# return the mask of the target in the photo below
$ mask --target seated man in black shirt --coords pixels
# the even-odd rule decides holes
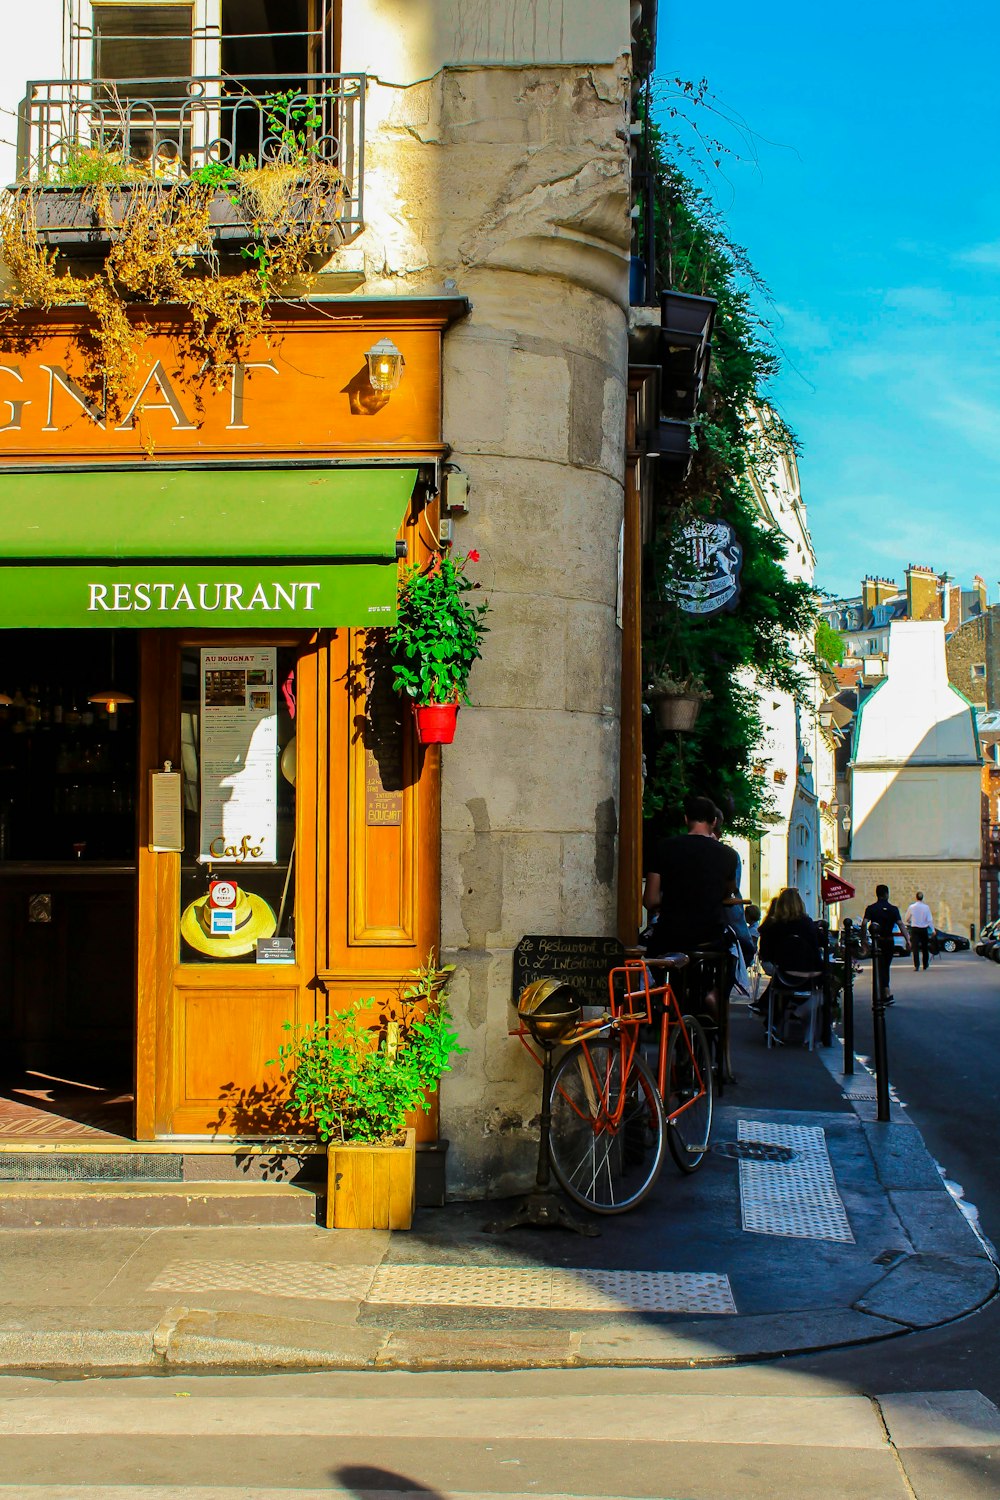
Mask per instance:
[[[737,856],[734,849],[717,841],[713,834],[718,811],[711,799],[694,796],[684,806],[688,833],[660,841],[649,857],[643,903],[655,917],[646,950],[650,957],[672,952],[690,952],[697,947],[722,940],[726,905],[736,896]]]

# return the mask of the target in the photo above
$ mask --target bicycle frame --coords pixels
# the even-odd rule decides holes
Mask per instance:
[[[655,1027],[654,999],[661,1003],[655,1008],[659,1011],[658,1053],[655,1077],[667,1122],[674,1121],[698,1102],[706,1091],[706,1083],[699,1068],[676,994],[670,981],[670,968],[654,959],[630,959],[622,966],[611,971],[609,979],[613,1015],[617,1006],[621,1016]],[[698,1084],[698,1092],[674,1110],[668,1109],[668,1082],[666,1074],[669,1037],[671,1027],[679,1029]],[[654,981],[653,967],[660,969],[663,977]],[[617,987],[619,992],[616,997],[616,976],[623,976]],[[645,1008],[639,1021],[638,1004]]]
[[[626,1103],[625,1089],[619,1089],[617,1103],[613,1109],[608,1106],[609,1078],[614,1059],[619,1059],[622,1079],[627,1079],[640,1044],[640,1020],[636,1017],[613,1012],[589,1021],[582,1022],[561,1040],[561,1045],[570,1046],[579,1043],[587,1066],[584,1084],[588,1094],[595,1134],[602,1130],[615,1134],[620,1127]],[[603,1071],[599,1070],[588,1045],[590,1040],[603,1035],[618,1037],[618,1049],[609,1048]],[[540,1067],[544,1065],[529,1042],[530,1033],[523,1024],[509,1034],[518,1037],[527,1052]],[[561,1090],[564,1099],[581,1119],[585,1116]]]
[[[667,1122],[674,1121],[700,1101],[707,1089],[666,967],[651,959],[633,959],[609,972],[609,1012],[591,1020],[583,1021],[561,1040],[561,1046],[580,1044],[587,1071],[583,1076],[595,1134],[605,1130],[613,1134],[619,1129],[626,1106],[627,1088],[619,1087],[615,1107],[608,1106],[609,1076],[616,1060],[620,1066],[620,1079],[627,1080],[641,1043],[641,1027],[659,1024],[656,1084]],[[680,1029],[698,1086],[698,1092],[671,1111],[668,1107],[667,1053],[671,1027]],[[597,1036],[617,1036],[618,1048],[609,1047],[602,1070],[596,1065],[588,1043]],[[516,1036],[539,1067],[543,1064],[530,1043],[530,1031],[522,1024],[508,1034]],[[563,1099],[582,1120],[583,1112],[561,1091]],[[654,980],[652,967],[661,968],[664,978]],[[654,1000],[658,1001],[658,1016],[654,1016]]]

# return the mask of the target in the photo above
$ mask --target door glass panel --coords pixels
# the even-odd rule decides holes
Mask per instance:
[[[185,838],[181,866],[181,962],[188,963],[292,962],[294,953],[295,840],[295,648],[221,646],[183,649],[181,661],[181,732]]]

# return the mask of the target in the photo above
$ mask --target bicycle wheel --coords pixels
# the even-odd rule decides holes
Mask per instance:
[[[701,1024],[693,1016],[684,1016],[683,1028],[675,1025],[671,1029],[667,1054],[665,1111],[668,1144],[676,1165],[683,1173],[693,1173],[700,1165],[708,1149],[713,1113],[713,1077],[709,1044]]]
[[[550,1100],[551,1112],[550,1157],[556,1177],[567,1194],[580,1205],[602,1215],[625,1212],[643,1200],[657,1178],[663,1161],[665,1129],[662,1107],[652,1074],[639,1055],[634,1056],[623,1081],[621,1048],[618,1042],[597,1041],[575,1046],[564,1056],[554,1076]]]

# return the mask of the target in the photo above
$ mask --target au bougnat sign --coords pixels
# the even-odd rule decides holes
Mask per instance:
[[[667,581],[667,592],[674,597],[683,613],[704,617],[736,609],[741,591],[742,547],[733,528],[728,522],[716,519],[697,519],[686,524],[680,535],[680,561],[678,575]]]

